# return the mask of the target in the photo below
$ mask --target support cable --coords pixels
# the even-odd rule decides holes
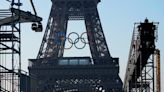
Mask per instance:
[[[35,15],[37,16],[37,13],[34,5],[33,0],[30,0],[31,5],[33,9]]]

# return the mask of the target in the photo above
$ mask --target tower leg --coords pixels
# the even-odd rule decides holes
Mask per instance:
[[[86,13],[88,14],[85,14],[85,22],[87,30],[88,39],[89,41],[89,45],[91,50],[92,58],[96,60],[97,60],[97,62],[95,61],[96,64],[101,58],[101,62],[103,58],[104,60],[107,59],[109,60],[111,57],[106,43],[104,34],[102,28],[98,13],[96,6],[95,8],[89,8],[91,9],[87,11],[91,11]],[[107,64],[107,61],[106,62]]]

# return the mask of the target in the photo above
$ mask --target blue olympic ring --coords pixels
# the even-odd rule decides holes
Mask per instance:
[[[64,32],[58,32],[57,34],[56,32],[56,37],[54,41],[54,43],[58,45],[62,45],[63,39],[65,43],[67,40],[71,45],[68,47],[63,48],[66,49],[71,49],[73,46],[74,44],[75,48],[79,49],[83,49],[86,45],[87,44],[88,44],[90,43],[85,40],[88,38],[83,37],[85,33],[86,34],[88,33],[86,32],[82,33],[79,37],[79,34],[75,32],[73,32],[69,33],[67,37],[66,37]],[[77,46],[77,43],[80,42],[80,40],[82,44],[83,42],[83,45],[81,47]],[[73,40],[71,37],[72,35],[76,35],[77,37]]]

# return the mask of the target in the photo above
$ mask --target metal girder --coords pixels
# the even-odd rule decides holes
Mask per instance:
[[[62,57],[63,55],[64,50],[65,40],[60,43],[62,44],[58,45],[57,42],[56,44],[54,40],[58,38],[58,33],[63,31],[64,35],[61,35],[65,37],[64,39],[66,39],[66,32],[68,20],[79,20],[84,19],[85,21],[89,43],[93,59],[97,60],[107,58],[111,59],[111,55],[110,54],[106,43],[104,34],[102,28],[98,13],[97,8],[97,4],[94,3],[94,0],[86,1],[87,0],[81,1],[80,0],[74,1],[66,1],[64,2],[56,0],[56,1],[54,0],[50,15],[46,29],[42,42],[37,58],[44,58],[51,57],[55,58]],[[111,61],[110,59],[109,61]]]
[[[141,23],[135,23],[135,25],[132,38],[129,55],[127,67],[124,82],[124,91],[127,92],[132,92],[130,91],[138,92],[155,92],[154,85],[154,60],[155,42],[155,38],[156,38],[155,34],[157,30],[157,27],[158,23],[153,22],[149,22],[148,19],[145,19],[145,22]],[[150,88],[149,91],[146,89],[149,88]],[[148,86],[143,86],[146,85]]]
[[[122,82],[118,74],[119,72],[119,63],[118,58],[113,58],[110,54],[108,48],[103,31],[100,20],[97,8],[97,5],[100,0],[52,0],[52,5],[47,25],[41,45],[37,58],[38,59],[31,59],[29,67],[30,74],[35,75],[37,80],[31,82],[33,86],[32,88],[32,92],[89,92],[100,92],[104,90],[106,92],[122,92]],[[66,37],[67,29],[67,24],[69,20],[84,20],[86,28],[86,32],[88,40],[88,43],[90,47],[92,58],[88,57],[63,57],[64,49],[66,43],[65,39],[69,39]],[[63,38],[63,40],[60,40],[60,44],[55,42],[60,38]],[[61,33],[63,34],[58,34]]]
[[[14,14],[13,16],[9,16],[0,20],[0,24],[1,26],[4,25],[12,25],[13,21],[14,23],[15,24],[21,22],[21,23],[28,22],[38,22],[42,21],[42,18],[34,15],[29,12],[27,12],[13,8],[11,8],[11,12],[15,13]]]
[[[64,92],[67,90],[77,89],[78,91],[79,92],[98,92],[95,90],[99,90],[96,88],[102,87],[105,91],[106,92],[110,92],[114,91],[117,92],[121,92],[122,90],[122,83],[120,77],[119,79],[118,70],[118,66],[110,65],[58,65],[60,64],[55,62],[59,62],[63,59],[59,60],[48,60],[53,62],[47,62],[47,64],[44,64],[46,63],[41,61],[45,59],[36,60],[38,59],[32,59],[31,66],[29,66],[30,75],[31,74],[36,75],[36,76],[38,83],[33,90],[38,90],[35,92],[41,92],[47,90],[46,92],[52,92],[53,90],[56,92]],[[64,62],[65,61],[68,59],[75,59],[70,57],[68,58],[63,58]],[[36,83],[34,81],[30,81],[34,84]],[[83,59],[82,56],[79,60]],[[38,61],[40,61],[39,65],[38,62]],[[74,58],[77,59],[79,58]]]

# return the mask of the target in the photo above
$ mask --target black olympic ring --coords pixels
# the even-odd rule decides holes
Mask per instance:
[[[85,33],[87,36],[87,32],[83,32],[80,37],[81,39],[82,37],[81,41],[86,44],[89,44],[89,40],[87,43],[86,41],[84,37],[83,37]],[[86,37],[86,39],[87,39],[87,38]]]
[[[65,41],[68,41],[71,45],[67,48],[64,49],[71,49],[73,46],[74,44],[75,48],[79,49],[83,49],[86,45],[86,44],[90,43],[85,40],[88,39],[83,37],[85,33],[86,35],[87,33],[86,32],[82,33],[79,37],[79,34],[75,32],[72,32],[67,35],[69,36],[65,38]],[[80,40],[82,44],[83,43],[84,44],[80,47],[77,46],[77,44]],[[76,35],[77,36],[74,40],[70,37],[72,35]]]

